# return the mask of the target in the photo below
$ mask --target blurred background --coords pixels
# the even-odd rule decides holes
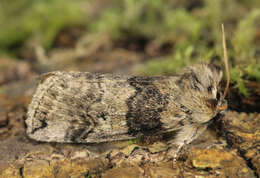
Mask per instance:
[[[117,73],[137,75],[173,75],[185,66],[200,62],[216,63],[224,68],[222,45],[221,23],[225,24],[230,70],[230,75],[232,84],[228,97],[230,101],[230,108],[238,111],[259,112],[260,105],[260,0],[254,0],[164,0],[47,0],[0,0],[0,96],[31,96],[36,76],[42,73],[55,70],[70,70],[108,73]]]

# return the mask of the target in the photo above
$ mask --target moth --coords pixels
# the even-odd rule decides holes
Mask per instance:
[[[218,87],[222,77],[222,72],[220,68],[214,65],[201,63],[185,68],[179,75],[173,76],[141,77],[143,76],[125,76],[109,74],[95,74],[84,72],[63,72],[59,71],[47,73],[40,76],[39,84],[29,106],[26,122],[27,128],[26,132],[29,137],[38,141],[47,142],[76,143],[97,143],[131,139],[143,136],[161,134],[172,132],[176,133],[173,143],[177,145],[181,148],[184,144],[188,144],[202,133],[207,127],[209,123],[215,115],[226,109],[227,106]]]

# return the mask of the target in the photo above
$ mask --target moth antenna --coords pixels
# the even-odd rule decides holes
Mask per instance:
[[[222,97],[223,100],[226,96],[229,88],[230,81],[229,68],[228,63],[228,59],[226,45],[226,40],[225,35],[224,24],[221,25],[222,29],[222,42],[223,50],[224,58],[225,66],[226,78],[227,82],[226,80],[226,85],[223,96]]]

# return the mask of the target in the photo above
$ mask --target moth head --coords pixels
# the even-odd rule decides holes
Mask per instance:
[[[199,64],[189,68],[189,74],[192,82],[191,82],[193,89],[202,92],[207,96],[205,97],[212,98],[217,98],[217,95],[218,87],[222,77],[222,73],[221,68],[215,65],[211,64]]]
[[[211,64],[199,64],[186,68],[183,72],[181,83],[183,84],[183,88],[186,88],[187,98],[185,99],[190,99],[190,103],[186,102],[187,107],[191,109],[195,113],[199,114],[201,116],[197,118],[202,120],[200,122],[206,122],[216,115],[216,114],[222,110],[225,110],[226,106],[226,102],[222,100],[222,93],[220,92],[219,85],[222,78],[222,72],[221,68],[215,65]]]

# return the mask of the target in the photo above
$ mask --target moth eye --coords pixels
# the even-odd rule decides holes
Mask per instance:
[[[208,99],[207,102],[207,106],[212,108],[216,108],[216,107],[218,103],[219,102],[215,99]]]
[[[212,86],[209,86],[207,89],[207,90],[209,93],[212,92]]]

